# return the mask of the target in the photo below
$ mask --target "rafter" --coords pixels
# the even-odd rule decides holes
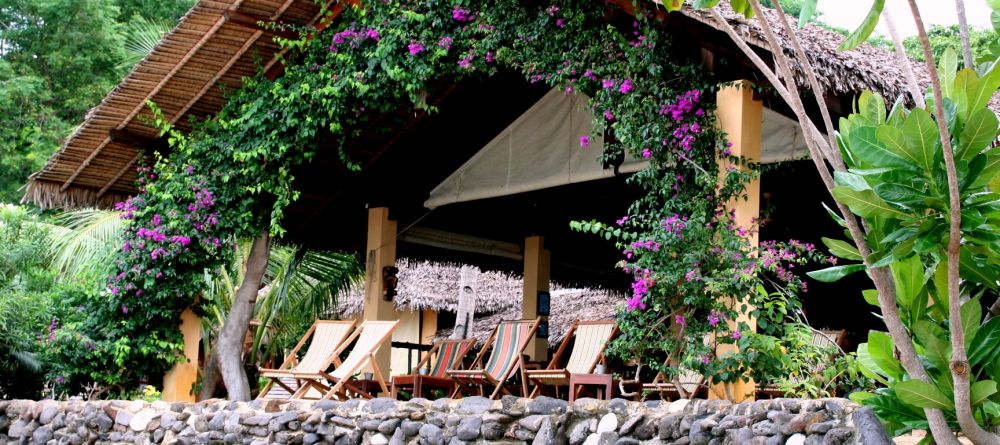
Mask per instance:
[[[124,174],[136,164],[141,157],[140,153],[136,153],[136,155],[124,166],[117,172],[115,176],[106,183],[99,191],[96,196],[98,199],[102,197]]]
[[[185,55],[157,84],[146,96],[147,100],[157,94],[166,84],[211,38],[219,30],[226,21],[225,16],[221,15],[213,25]],[[64,192],[75,180],[112,139],[110,133],[88,156],[75,170],[59,189]],[[131,111],[115,129],[123,129],[146,105],[146,100],[143,100],[136,106]],[[236,10],[242,4],[243,0],[237,0],[229,9]]]

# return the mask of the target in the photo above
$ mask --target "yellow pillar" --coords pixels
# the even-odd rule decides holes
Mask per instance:
[[[752,83],[742,80],[720,90],[717,95],[717,115],[720,128],[727,134],[732,154],[753,162],[759,162],[761,158],[761,131],[763,116],[762,102],[753,99]],[[760,179],[754,179],[746,186],[746,198],[729,203],[728,207],[735,210],[735,224],[748,229],[758,221],[760,213]],[[756,386],[752,380],[748,382],[738,382],[727,389],[722,385],[713,385],[708,398],[732,398],[735,402],[753,398]],[[719,345],[717,355],[722,356],[735,352],[736,345]],[[738,322],[745,322],[755,330],[755,320],[742,316],[738,321],[728,321],[734,329]],[[724,175],[730,165],[724,159],[719,167]],[[750,241],[754,247],[759,242],[755,231]]]
[[[524,259],[523,290],[523,300],[522,313],[524,319],[532,319],[539,317],[538,310],[538,292],[549,292],[550,270],[550,252],[544,248],[544,238],[540,236],[533,236],[525,238]],[[526,352],[532,360],[547,360],[548,343],[547,338],[540,338],[536,336],[531,339]],[[548,316],[542,316],[542,321],[547,321]]]
[[[381,207],[369,209],[368,220],[368,233],[366,253],[366,281],[365,286],[366,292],[363,310],[363,320],[397,320],[394,303],[384,299],[385,288],[383,278],[383,268],[395,265],[396,255],[396,222],[388,219],[389,209]],[[383,373],[389,373],[391,361],[391,348],[387,343],[376,353],[376,363]],[[392,376],[382,375],[387,381]]]
[[[162,400],[172,402],[182,401],[187,402],[196,402],[196,395],[192,392],[198,376],[198,357],[201,328],[200,318],[190,309],[186,309],[181,315],[181,329],[184,340],[184,353],[185,361],[175,365],[165,374],[161,396]]]

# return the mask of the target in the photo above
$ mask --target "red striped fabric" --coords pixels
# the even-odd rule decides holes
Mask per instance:
[[[429,375],[433,377],[445,377],[447,371],[454,360],[457,353],[461,345],[461,341],[444,341],[439,348],[435,363]]]
[[[518,363],[516,355],[522,348],[530,328],[530,323],[526,322],[515,321],[513,322],[503,322],[499,325],[497,334],[489,360],[483,371],[488,374],[495,380],[499,380],[510,371],[515,370]]]

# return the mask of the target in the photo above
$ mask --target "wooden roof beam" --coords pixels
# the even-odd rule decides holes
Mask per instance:
[[[170,147],[167,138],[163,137],[154,138],[142,135],[126,130],[113,129],[109,131],[109,136],[112,141],[149,151],[163,151]]]
[[[268,34],[292,40],[300,38],[298,33],[267,25],[278,25],[274,20],[274,16],[270,17],[259,16],[231,10],[228,10],[223,13],[227,22]],[[286,8],[291,2],[285,4],[285,7],[279,10],[279,12]]]
[[[123,175],[135,165],[141,157],[140,153],[136,153],[136,155],[124,166],[117,172],[115,176],[108,181],[99,191],[96,196],[98,199],[102,197]]]
[[[146,105],[146,101],[155,96],[206,43],[210,40],[226,21],[224,15],[221,15],[214,24],[185,55],[154,87],[146,96],[146,100],[141,101],[123,120],[115,129],[124,129]],[[65,191],[102,150],[111,142],[110,133],[88,156],[62,185],[59,191]],[[238,0],[229,8],[234,11],[242,4],[243,0]]]

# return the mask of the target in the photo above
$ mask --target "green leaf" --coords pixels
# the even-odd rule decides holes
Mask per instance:
[[[742,14],[747,18],[753,17],[754,13],[753,9],[748,0],[731,0],[730,5],[735,12]]]
[[[970,347],[972,341],[979,329],[982,318],[982,310],[979,297],[968,300],[960,306],[960,316],[965,337],[966,348]]]
[[[982,325],[975,335],[968,352],[968,358],[971,365],[976,366],[980,364],[991,362],[996,359],[997,351],[1000,344],[1000,317],[994,317]]]
[[[1000,71],[995,64],[990,72],[985,75],[977,82],[968,84],[966,91],[968,95],[968,113],[970,114],[980,109],[985,108],[994,94],[1000,86]],[[961,71],[971,71],[973,70],[965,69]]]
[[[973,407],[977,406],[987,400],[989,397],[997,392],[997,382],[990,380],[983,380],[973,383],[970,387],[970,402]]]
[[[832,254],[840,258],[851,260],[861,261],[862,258],[857,248],[851,244],[847,242],[830,238],[823,237],[822,241],[829,249]]]
[[[934,163],[934,156],[937,150],[938,140],[938,130],[936,125],[930,115],[922,109],[913,109],[904,121],[903,128],[903,135],[907,150],[909,150],[917,160],[917,165],[928,173],[933,171]]]
[[[877,136],[877,129],[873,126],[860,126],[852,129],[848,137],[849,148],[856,158],[871,166],[878,167],[886,167],[913,168],[916,167],[886,148],[879,140]]]
[[[898,382],[893,385],[893,389],[898,397],[905,403],[922,408],[934,408],[944,410],[953,410],[954,408],[952,400],[935,386],[921,380],[907,380]]]
[[[850,265],[846,265],[836,266],[824,269],[808,272],[807,273],[808,276],[820,282],[834,282],[850,274],[864,270],[864,264],[852,264]]]
[[[719,3],[719,0],[695,0],[693,3],[693,7],[697,9],[706,9],[714,7],[715,5]]]
[[[919,159],[907,148],[902,129],[893,126],[885,125],[881,125],[876,130],[876,138],[884,145],[885,149],[910,163],[914,166],[920,166]]]
[[[858,191],[871,190],[870,186],[865,179],[861,175],[849,172],[841,171],[834,171],[834,180],[835,184],[848,187],[853,190]]]
[[[900,380],[904,374],[903,368],[900,363],[895,357],[893,341],[888,334],[878,331],[869,331],[868,342],[868,351],[874,361],[885,374],[888,377],[894,380]]]
[[[843,186],[836,186],[833,190],[833,194],[836,199],[844,204],[856,214],[866,218],[876,216],[896,218],[905,218],[907,215],[892,207],[872,190],[859,191],[855,191]]]
[[[913,326],[913,331],[919,343],[924,349],[926,356],[933,360],[934,364],[939,367],[946,367],[951,353],[949,343],[938,336],[943,333],[941,328],[932,322],[927,320],[919,320]]]
[[[878,364],[873,358],[869,351],[869,346],[867,343],[859,344],[856,352],[858,364],[863,375],[879,382],[884,385],[888,385],[888,381],[885,376],[886,375],[885,371],[880,368]]]
[[[992,289],[996,288],[998,279],[1000,279],[992,268],[985,264],[981,264],[967,248],[960,251],[960,276],[964,279],[988,286]]]
[[[910,303],[923,288],[926,280],[922,263],[918,255],[913,255],[906,259],[893,264],[891,270],[895,283],[897,299],[903,306],[909,306]]]
[[[661,2],[666,8],[670,12],[680,10],[684,4],[684,0],[665,0]]]
[[[802,3],[799,18],[798,27],[801,28],[805,26],[811,19],[815,12],[817,4],[817,0],[804,0]]]
[[[875,289],[867,289],[862,291],[863,299],[868,303],[874,306],[880,306],[878,299],[878,291]]]
[[[940,78],[940,82],[943,96],[947,98],[951,97],[952,88],[957,70],[957,54],[951,47],[947,47],[941,57],[938,69]]]
[[[886,107],[885,102],[882,96],[869,90],[863,90],[858,99],[858,106],[860,114],[869,120],[875,126],[885,123],[886,117]]]
[[[996,139],[1000,122],[993,111],[987,108],[982,108],[974,112],[967,120],[959,138],[958,150],[956,156],[960,159],[971,159],[985,149],[990,147],[993,141]]]
[[[843,228],[847,228],[847,224],[845,220],[838,214],[827,206],[825,202],[821,204],[830,216],[839,226]]]
[[[878,22],[884,5],[884,0],[875,0],[871,8],[861,24],[857,29],[842,42],[838,49],[843,51],[850,50],[855,48],[868,39]]]

